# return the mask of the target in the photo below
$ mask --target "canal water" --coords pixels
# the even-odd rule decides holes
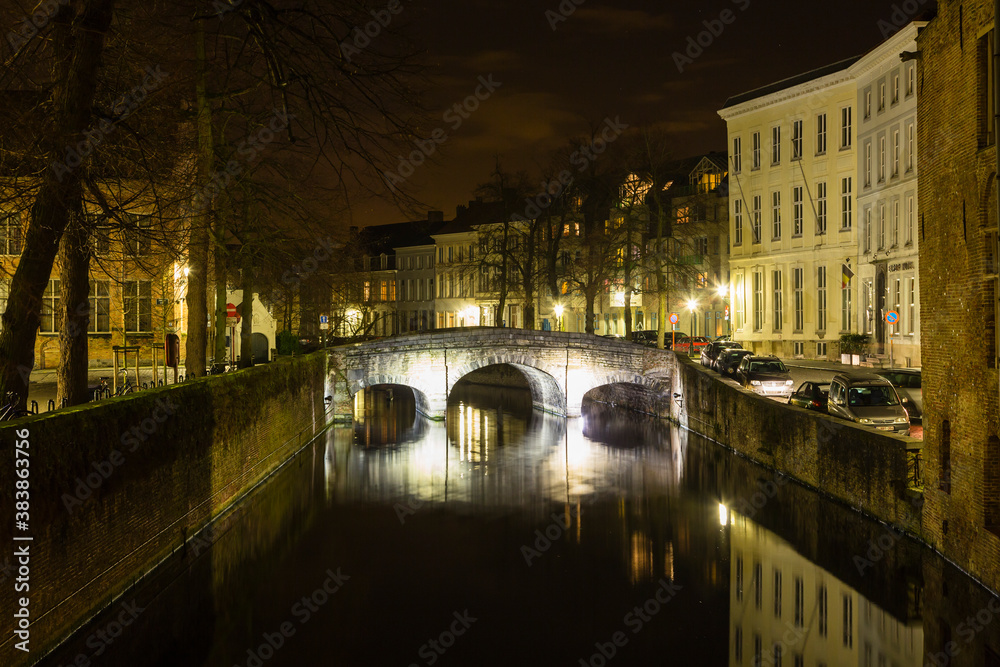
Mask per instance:
[[[583,419],[565,420],[533,411],[528,391],[460,384],[452,396],[445,424],[418,417],[407,389],[370,393],[354,426],[330,430],[175,558],[44,660],[45,665],[367,666],[592,665],[747,665],[903,667],[922,665],[995,665],[1000,644],[1000,602],[937,556],[886,528],[708,442],[649,417],[599,404],[587,405]]]

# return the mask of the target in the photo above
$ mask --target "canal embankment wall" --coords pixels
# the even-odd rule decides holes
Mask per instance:
[[[5,546],[0,561],[0,606],[4,611],[0,665],[31,664],[91,616],[126,595],[134,583],[166,559],[185,557],[187,541],[299,450],[326,426],[324,355],[319,353],[283,360],[234,373],[198,379],[58,411],[0,426],[0,505],[11,514],[0,524],[0,540]],[[15,494],[18,468],[28,472],[27,530],[14,530]],[[30,638],[28,654],[18,649],[14,613],[23,607],[21,598],[27,598]],[[29,555],[22,564],[13,554],[14,549],[27,546]],[[27,588],[14,590],[22,578]]]
[[[670,408],[671,417],[684,427],[769,467],[854,508],[916,536],[922,536],[921,513],[923,495],[909,487],[910,467],[921,445],[919,441],[858,426],[846,421],[765,398],[729,382],[686,357],[672,355],[675,359],[673,377],[673,395]]]

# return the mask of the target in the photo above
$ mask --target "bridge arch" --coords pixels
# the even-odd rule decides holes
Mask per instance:
[[[419,379],[410,376],[377,374],[372,374],[349,384],[349,393],[352,400],[358,392],[368,388],[383,385],[394,385],[407,387],[413,393],[417,411],[428,416],[433,416],[431,403],[425,388],[420,387]]]
[[[533,408],[561,416],[567,416],[566,397],[558,381],[549,373],[537,367],[538,362],[526,354],[500,354],[489,357],[472,360],[457,369],[452,380],[449,372],[449,395],[460,380],[475,371],[492,366],[507,365],[516,369],[525,377],[532,395]]]

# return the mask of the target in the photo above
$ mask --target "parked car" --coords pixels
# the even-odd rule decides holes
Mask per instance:
[[[639,330],[631,332],[630,338],[631,342],[650,347],[656,347],[657,343],[657,330]]]
[[[717,369],[722,375],[735,378],[736,372],[741,361],[745,357],[753,355],[752,351],[738,348],[734,349],[730,348],[722,352],[719,357],[716,364]]]
[[[788,404],[795,405],[810,410],[814,410],[822,412],[827,412],[828,397],[831,384],[830,382],[804,382],[798,388],[788,399]]]
[[[894,387],[911,420],[922,421],[922,397],[921,374],[920,369],[880,369],[873,372],[887,379]]]
[[[737,381],[743,386],[762,396],[788,399],[792,393],[793,382],[787,368],[780,359],[774,356],[746,356],[741,361],[736,374]]]
[[[735,349],[742,348],[741,344],[731,341],[714,341],[701,350],[700,359],[702,365],[715,369],[716,363],[722,352],[728,349]]]
[[[908,435],[910,430],[909,417],[891,383],[882,376],[871,373],[842,373],[833,377],[829,394],[828,413],[880,431],[894,432],[901,435]]]
[[[682,343],[680,335],[678,333],[675,351],[681,353],[685,353],[690,355],[699,354],[702,349],[708,346],[710,342],[708,338],[701,336],[690,337],[684,334],[685,339]]]

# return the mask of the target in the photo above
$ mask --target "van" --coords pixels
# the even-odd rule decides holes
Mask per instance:
[[[845,373],[836,375],[831,381],[828,403],[828,413],[880,431],[891,432],[901,435],[909,435],[910,421],[898,395],[891,383],[884,378],[872,373],[862,374],[853,374]]]

